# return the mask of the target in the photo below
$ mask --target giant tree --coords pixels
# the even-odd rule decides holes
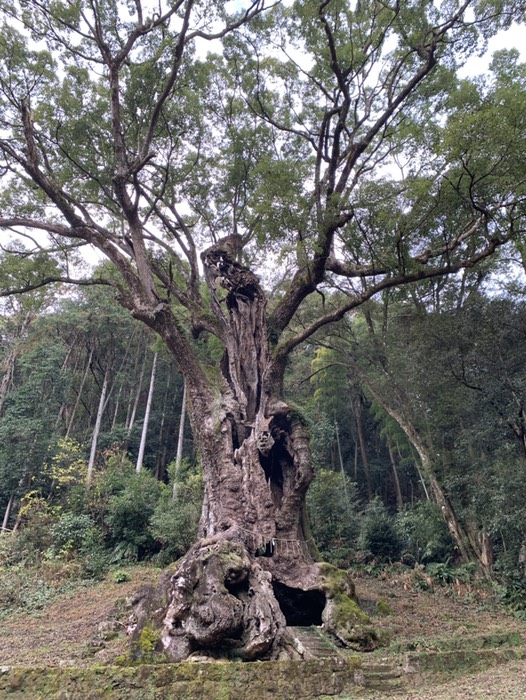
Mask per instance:
[[[444,158],[422,158],[423,148],[438,145],[458,62],[478,47],[478,40],[512,21],[518,3],[464,2],[302,0],[292,3],[252,0],[240,3],[192,0],[152,3],[143,0],[2,0],[3,27],[0,43],[1,150],[4,185],[0,203],[0,227],[25,233],[28,253],[49,243],[64,272],[41,281],[87,281],[67,266],[70,245],[93,246],[113,264],[113,272],[94,281],[114,286],[120,303],[163,338],[186,380],[190,418],[203,469],[205,493],[199,541],[179,564],[169,586],[161,642],[171,658],[180,660],[195,650],[229,648],[244,659],[275,656],[282,645],[285,623],[330,621],[333,603],[327,603],[304,516],[304,498],[313,476],[306,427],[282,395],[283,378],[289,354],[322,327],[338,320],[382,289],[456,272],[487,257],[509,240],[522,213],[511,195],[482,199],[450,182],[457,203],[454,220],[397,229],[370,216],[380,197],[403,206],[407,178],[424,177],[430,202],[441,193]],[[201,347],[212,336],[222,348],[222,359],[211,368]],[[390,165],[409,156],[409,168],[384,188]],[[33,286],[22,283],[5,291],[12,293]],[[339,293],[329,297],[323,291],[333,284]]]

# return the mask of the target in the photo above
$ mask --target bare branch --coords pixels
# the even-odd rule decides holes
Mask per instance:
[[[354,295],[337,309],[319,318],[306,329],[292,338],[279,345],[276,353],[281,356],[286,356],[296,347],[312,336],[315,332],[327,325],[340,320],[349,312],[361,305],[383,290],[424,280],[451,274],[466,268],[470,268],[492,255],[497,249],[509,240],[509,235],[499,241],[495,240],[489,241],[485,248],[472,256],[454,263],[448,262],[444,265],[434,268],[421,268],[412,272],[388,275],[378,282],[370,285],[362,292]]]
[[[96,285],[115,286],[113,283],[102,278],[86,279],[76,279],[68,277],[58,276],[49,276],[42,279],[35,283],[31,283],[15,288],[4,289],[0,288],[0,297],[6,297],[26,293],[56,283],[65,284],[69,284],[77,286],[92,286]]]
[[[208,33],[201,30],[197,30],[188,35],[187,42],[199,37],[206,40],[214,40],[222,38],[250,21],[255,17],[264,12],[272,9],[280,4],[280,0],[277,1],[269,5],[265,5],[265,0],[254,0],[251,5],[239,19],[229,24],[219,31],[214,33]]]

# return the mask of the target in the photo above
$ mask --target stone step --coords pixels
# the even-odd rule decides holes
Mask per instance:
[[[405,679],[402,667],[391,660],[368,662],[363,663],[361,670],[363,686],[369,689],[377,691],[391,692],[404,689],[405,685]]]
[[[365,666],[363,669],[364,673],[368,678],[375,679],[394,679],[402,677],[403,673],[402,673],[401,669],[398,669],[386,667],[385,669],[380,669],[372,671]]]
[[[398,663],[398,660],[388,659],[386,660],[369,662],[368,660],[364,660],[363,667],[371,672],[382,672],[388,669],[392,671],[397,671],[401,673],[400,663]]]
[[[366,677],[364,687],[368,690],[373,690],[375,691],[389,693],[397,691],[402,691],[407,689],[407,686],[402,679],[390,680],[373,680]]]
[[[288,631],[294,639],[298,649],[306,659],[327,658],[341,657],[341,653],[325,632],[319,627],[311,626],[309,627],[288,627]]]
[[[379,664],[371,664],[369,667],[366,663],[360,669],[355,672],[354,677],[356,685],[362,688],[387,694],[406,689],[406,680],[402,670],[391,665],[383,666]]]

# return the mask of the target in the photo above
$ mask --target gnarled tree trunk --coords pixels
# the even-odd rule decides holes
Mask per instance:
[[[329,628],[334,607],[326,604],[332,590],[321,564],[315,563],[305,516],[305,496],[313,474],[307,431],[300,418],[282,400],[283,361],[276,360],[267,336],[265,295],[255,274],[237,262],[224,241],[202,254],[215,312],[224,329],[225,354],[216,377],[205,382],[192,373],[191,367],[182,367],[189,390],[189,412],[195,442],[201,457],[204,481],[204,501],[198,541],[180,563],[161,594],[162,604],[137,606],[136,637],[152,608],[158,608],[156,621],[161,629],[161,647],[171,660],[182,660],[193,653],[236,656],[244,659],[275,658],[287,644],[286,625],[322,624],[323,619]],[[352,584],[340,585],[342,595],[352,595]],[[157,329],[169,342],[170,330],[158,324]],[[349,635],[357,642],[356,629]]]

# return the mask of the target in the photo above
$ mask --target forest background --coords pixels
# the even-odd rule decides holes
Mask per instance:
[[[308,507],[315,542],[324,557],[338,566],[401,561],[408,567],[426,567],[443,578],[480,573],[501,583],[504,594],[523,601],[526,558],[526,416],[524,260],[524,122],[526,111],[526,68],[513,49],[496,52],[487,76],[461,80],[449,70],[439,71],[361,165],[360,177],[373,165],[377,174],[353,189],[353,209],[332,227],[339,231],[351,257],[371,253],[373,267],[363,273],[378,278],[388,269],[412,286],[382,285],[336,325],[324,324],[314,333],[312,323],[324,309],[338,309],[343,295],[361,291],[319,285],[320,294],[304,295],[301,313],[291,314],[291,331],[306,341],[290,353],[284,396],[308,428],[317,476],[309,492]],[[87,286],[77,291],[58,282],[42,284],[79,264],[73,245],[40,252],[34,238],[3,240],[0,283],[4,297],[0,330],[0,507],[3,517],[0,557],[6,582],[2,595],[7,606],[28,603],[29,567],[36,564],[37,600],[53,594],[42,570],[63,581],[102,576],[109,567],[146,559],[162,565],[181,557],[195,538],[202,497],[200,466],[184,416],[184,385],[172,357],[149,330],[124,311],[108,286]],[[308,196],[290,213],[297,181],[305,176],[300,157],[285,148],[272,163],[249,131],[238,128],[246,114],[240,109],[230,117],[225,161],[204,163],[190,196],[205,226],[215,222],[214,241],[231,226],[229,217],[220,211],[222,192],[213,191],[213,178],[221,172],[238,198],[249,189],[255,204],[242,210],[238,225],[254,225],[249,243],[279,263],[317,253],[315,234],[305,244],[297,230]],[[201,333],[192,346],[202,367],[217,367],[224,349],[213,333]],[[121,231],[108,232],[131,259],[139,253]],[[408,158],[399,178],[389,178],[382,163]],[[21,206],[16,188],[4,192],[5,211]],[[415,273],[438,259],[445,276]],[[70,158],[57,180],[62,188],[77,164]],[[3,78],[6,105],[20,87]],[[113,271],[101,264],[94,278],[112,280]],[[12,58],[27,67],[32,56],[21,51]],[[336,275],[344,269],[327,256],[327,269]],[[27,117],[23,100],[12,99],[12,107]],[[161,280],[164,261],[149,257]],[[23,157],[5,145],[6,161]],[[4,229],[20,226],[20,220],[4,219]],[[412,47],[411,60],[422,57],[423,47]],[[34,205],[39,215],[47,211],[43,198]],[[270,233],[263,243],[258,228],[264,224]],[[204,79],[215,74],[212,55]],[[207,209],[209,192],[216,198],[215,209]],[[426,156],[438,170],[428,175]],[[71,84],[86,77],[71,71]],[[65,134],[73,145],[80,134]],[[59,108],[76,110],[67,100]],[[271,278],[262,280],[270,295]],[[40,144],[36,126],[30,135]],[[460,250],[464,262],[452,261]],[[232,55],[245,50],[233,44]],[[367,84],[361,96],[367,103]]]
[[[526,510],[526,405],[525,348],[526,308],[522,284],[509,282],[493,263],[460,279],[415,286],[410,293],[390,292],[363,308],[335,332],[325,333],[294,355],[287,377],[287,392],[309,424],[317,475],[307,498],[314,537],[323,557],[341,567],[401,562],[412,568],[419,565],[442,582],[473,578],[481,569],[502,585],[502,593],[522,609]],[[200,469],[183,409],[184,384],[170,357],[151,333],[119,307],[106,289],[92,288],[73,294],[59,287],[7,299],[1,321],[2,369],[0,428],[0,495],[3,518],[1,548],[4,610],[41,603],[74,580],[102,577],[108,570],[144,560],[163,566],[180,557],[194,541],[201,508],[202,488]],[[463,549],[453,540],[444,517],[442,497],[454,515]],[[201,348],[211,363],[218,360],[213,343]],[[94,469],[89,490],[85,486],[89,468]],[[143,457],[138,461],[143,433],[146,441]]]

